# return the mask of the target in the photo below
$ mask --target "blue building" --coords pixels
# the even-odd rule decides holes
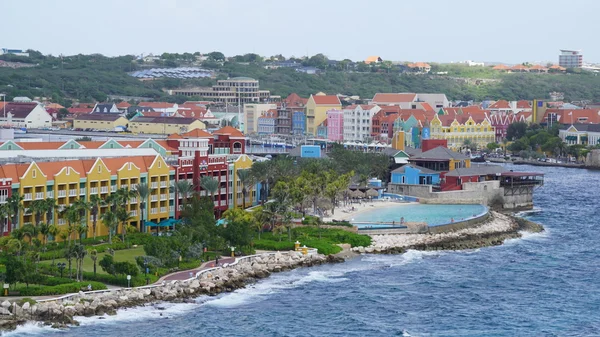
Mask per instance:
[[[328,128],[327,123],[328,125],[328,120],[326,119],[318,126],[317,127],[317,135],[316,133],[317,138],[326,139],[328,139]]]
[[[306,127],[306,117],[304,112],[302,111],[294,111],[292,117],[292,133],[296,135],[302,135],[305,133]]]
[[[391,183],[398,184],[426,185],[438,185],[440,182],[440,172],[428,169],[417,165],[411,164],[407,164],[391,172]]]

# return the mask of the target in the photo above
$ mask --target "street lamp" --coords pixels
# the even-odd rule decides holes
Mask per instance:
[[[127,287],[130,288],[130,285],[131,275],[127,275]]]
[[[234,255],[235,251],[235,247],[232,246],[230,247],[231,251],[231,257],[232,257],[236,256]]]
[[[63,270],[65,269],[66,265],[66,263],[57,263],[57,265],[60,271],[61,279],[63,276]]]
[[[144,257],[144,267],[146,283],[148,286],[149,282],[148,273],[148,269],[147,265],[148,265],[147,259],[148,258]]]

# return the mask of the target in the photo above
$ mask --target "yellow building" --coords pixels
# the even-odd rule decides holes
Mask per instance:
[[[236,157],[230,165],[232,167],[233,181],[233,202],[230,202],[230,205],[235,208],[241,208],[244,206],[243,197],[243,187],[238,177],[238,170],[243,169],[250,169],[252,165],[252,159],[247,155],[243,154]],[[246,207],[249,207],[253,205],[253,202],[256,198],[256,183],[251,187],[246,187],[247,193],[245,203]]]
[[[326,95],[319,93],[319,94],[310,96],[305,107],[306,121],[306,133],[309,135],[316,135],[318,126],[325,121],[327,117],[326,112],[333,109],[341,110],[341,103],[338,97],[334,95]]]
[[[139,183],[147,183],[151,191],[146,202],[144,220],[156,223],[174,217],[174,195],[170,194],[169,187],[175,173],[174,167],[168,166],[161,155],[151,156],[124,157],[118,158],[99,158],[95,160],[73,160],[53,162],[34,162],[27,164],[8,164],[0,167],[0,179],[12,179],[12,194],[23,196],[23,210],[19,214],[18,226],[36,222],[35,216],[30,209],[34,200],[55,199],[57,207],[50,220],[45,213],[40,220],[56,225],[64,232],[67,227],[67,221],[60,212],[67,207],[81,200],[89,202],[94,194],[104,200],[119,189],[134,190]],[[126,206],[132,219],[127,223],[141,229],[141,211],[139,198],[131,198]],[[99,211],[95,235],[107,235],[108,231],[99,218],[110,207],[104,204]],[[93,236],[93,221],[89,208],[80,223],[87,226],[87,237]]]
[[[201,121],[195,118],[173,117],[145,117],[136,117],[129,122],[128,130],[134,133],[157,134],[176,134],[188,132],[195,129],[206,129],[206,125]]]
[[[78,116],[77,118],[73,120],[73,128],[89,129],[87,128],[108,131],[114,131],[115,127],[119,126],[126,127],[129,121],[125,118],[117,114],[105,114],[86,114]]]
[[[459,151],[467,145],[481,149],[485,148],[488,143],[495,142],[495,130],[487,116],[484,114],[466,114],[440,115],[436,114],[430,124],[430,139],[446,139],[448,143],[448,148]]]

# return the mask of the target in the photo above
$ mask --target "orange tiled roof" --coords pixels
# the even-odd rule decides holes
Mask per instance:
[[[184,138],[211,138],[214,136],[213,135],[203,130],[199,129],[195,129],[185,133],[181,134],[181,137]]]
[[[19,142],[19,146],[20,146],[25,150],[53,150],[58,149],[66,143],[67,142]]]
[[[165,150],[173,152],[176,151],[178,151],[178,149],[171,146],[170,146],[166,140],[155,140],[155,142],[164,148],[165,148]]]
[[[213,133],[213,134],[218,135],[227,135],[235,137],[245,137],[243,133],[240,131],[236,129],[231,126],[226,126],[214,132]]]
[[[495,66],[491,69],[496,70],[507,70],[511,69],[507,66],[502,64],[500,64]]]
[[[396,103],[413,102],[416,98],[416,93],[378,93],[374,95],[372,101],[376,104]]]
[[[122,109],[128,108],[131,107],[131,104],[127,103],[129,102],[124,101],[122,102],[121,102],[117,104],[116,105],[117,108]]]
[[[529,68],[521,64],[517,64],[510,68],[512,70],[528,70]]]
[[[530,68],[528,69],[533,70],[546,70],[549,69],[545,67],[540,65],[534,65]]]
[[[417,63],[412,63],[408,64],[408,67],[413,68],[430,68],[430,65],[426,63],[422,62],[415,62]]]
[[[510,105],[508,101],[504,100],[500,100],[489,106],[489,109],[510,109]]]
[[[45,106],[46,109],[62,109],[65,107],[61,105],[56,103],[51,103]]]
[[[311,95],[314,101],[317,105],[341,105],[341,103],[337,95]]]
[[[532,107],[529,101],[523,100],[519,100],[517,103],[517,108],[520,109],[528,109],[532,108]]]
[[[434,110],[429,103],[425,102],[421,102],[421,107],[422,105],[423,110],[428,111],[434,111]]]

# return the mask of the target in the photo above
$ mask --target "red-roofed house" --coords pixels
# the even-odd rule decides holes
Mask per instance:
[[[501,113],[501,114],[505,114],[512,111],[513,110],[509,102],[505,100],[499,100],[488,107],[492,114]]]
[[[547,109],[540,124],[554,124],[559,123],[568,125],[575,124],[600,124],[600,109]]]
[[[466,141],[470,142],[472,146],[479,148],[484,148],[488,143],[495,142],[495,131],[486,113],[473,113],[471,114],[463,114],[441,115],[435,114],[433,119],[430,124],[431,139],[444,139],[448,141],[448,148],[455,150],[461,150],[465,145]]]
[[[316,135],[316,127],[326,120],[327,116],[326,114],[328,110],[336,109],[341,110],[342,106],[338,96],[334,95],[311,95],[308,100],[306,106],[306,133],[310,135]]]
[[[410,104],[416,100],[417,94],[415,93],[376,93],[373,98],[371,103],[378,105],[394,105],[401,106],[404,108],[410,108]]]
[[[271,135],[275,133],[275,128],[278,115],[278,109],[269,109],[258,118],[258,135]]]
[[[179,107],[178,104],[174,103],[162,102],[140,102],[137,106],[144,107],[149,107],[153,109],[156,111],[163,112],[168,114],[168,116],[172,116],[176,112]]]
[[[414,63],[411,63],[407,65],[411,70],[421,73],[429,73],[431,69],[431,67],[429,64],[422,62],[418,62]]]
[[[28,103],[6,102],[2,108],[0,119],[0,125],[3,125],[11,127],[26,128],[43,128],[52,126],[52,116],[46,111],[44,107],[37,103]]]

